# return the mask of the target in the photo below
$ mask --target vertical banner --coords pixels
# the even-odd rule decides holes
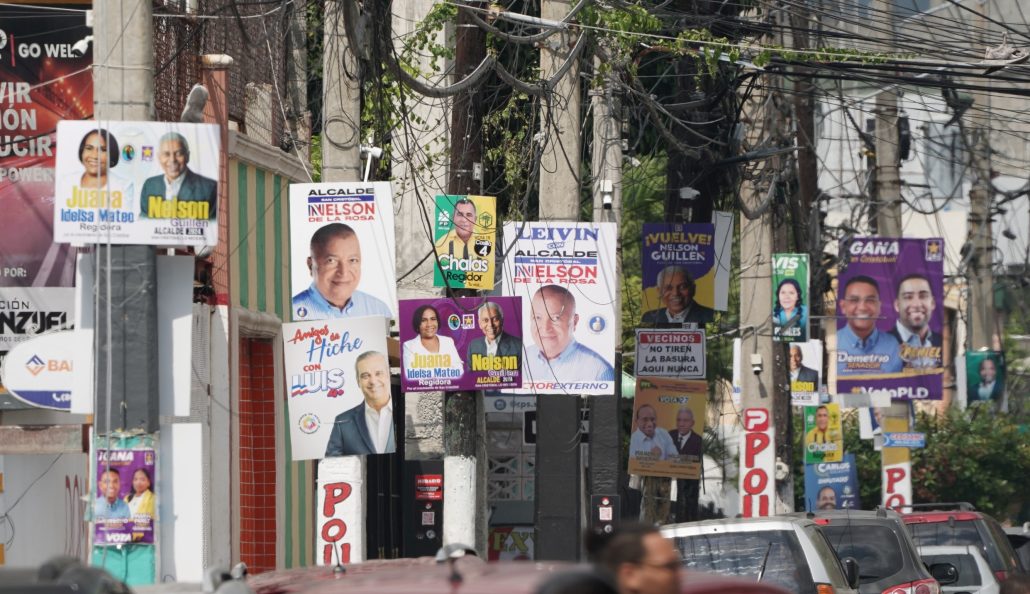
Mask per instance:
[[[634,429],[630,438],[628,473],[637,475],[689,479],[699,479],[701,475],[707,392],[707,382],[652,377],[646,378],[638,377],[634,403]]]
[[[71,50],[72,46],[92,34],[84,11],[67,12],[26,5],[0,5],[0,20],[5,42],[0,47],[0,99],[5,109],[0,158],[0,273],[0,366],[7,352],[16,344],[38,333],[65,326],[73,321],[75,250],[67,245],[53,243],[55,165],[58,146],[56,131],[59,120],[75,120],[91,117],[93,107],[92,44],[87,44],[82,52]]]
[[[94,531],[93,545],[121,545],[131,543],[154,544],[155,494],[155,453],[153,449],[96,449],[95,454],[95,476],[97,480],[97,489],[93,507]]]
[[[395,433],[390,374],[386,343],[387,319],[376,316],[355,319],[289,323],[283,325],[284,363],[288,386],[288,411],[293,460],[317,459],[322,457],[390,453],[395,451]],[[371,433],[367,418],[378,419],[378,433]]]
[[[316,522],[316,544],[315,555],[317,564],[325,566],[341,564],[359,563],[365,560],[365,489],[363,479],[365,474],[364,461],[357,456],[322,459],[318,464],[318,476]]]
[[[835,403],[816,406],[805,406],[804,411],[804,436],[805,464],[811,464],[825,462],[838,462],[842,460],[844,448],[840,409],[839,405]]]
[[[819,510],[842,509],[861,509],[861,503],[859,497],[856,460],[854,454],[844,454],[842,461],[805,465],[805,509],[810,512]]]
[[[493,297],[489,298],[448,298],[402,300],[399,305],[399,326],[402,356],[401,389],[406,392],[430,391],[487,390],[521,387],[523,347],[522,340],[521,297]]]
[[[773,340],[781,342],[804,342],[808,340],[809,332],[809,303],[811,299],[809,292],[809,260],[807,254],[773,254],[772,280],[773,286]]]
[[[788,369],[791,394],[791,402],[793,406],[814,406],[819,404],[820,392],[822,384],[823,352],[822,342],[818,340],[810,340],[806,342],[791,344],[789,348]]]
[[[372,316],[384,316],[395,320],[397,315],[394,214],[390,182],[290,184],[290,242],[291,308],[293,321]]]
[[[616,337],[614,320],[622,313],[615,309],[619,282],[615,274],[616,227],[614,223],[509,222],[503,227],[504,244],[511,247],[504,260],[503,294],[522,298],[525,356],[523,362],[523,389],[516,393],[612,394],[617,375],[614,366]]]
[[[434,240],[438,265],[434,267],[434,286],[461,289],[493,290],[495,281],[496,239],[496,201],[495,197],[442,195],[435,198],[435,217]]]
[[[741,498],[741,512],[743,517],[762,517],[774,514],[775,491],[775,435],[770,412],[767,408],[746,408],[741,415],[744,429],[743,442],[740,452],[739,490]]]
[[[714,321],[715,279],[717,273],[714,225],[709,223],[675,224],[662,223],[644,223],[643,228],[642,271],[642,326],[681,325],[685,323],[702,325]]]
[[[942,399],[942,335],[943,313],[938,305],[943,305],[943,268],[944,248],[943,239],[854,238],[842,242],[840,272],[838,280],[837,365],[837,393],[856,393],[864,391],[887,390],[893,399]]]
[[[1004,393],[1006,376],[1004,353],[996,351],[967,351],[965,355],[966,363],[966,384],[967,402],[984,401],[999,401]]]

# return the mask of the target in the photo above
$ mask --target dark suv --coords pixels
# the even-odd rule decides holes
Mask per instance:
[[[917,546],[932,545],[973,545],[979,548],[1000,583],[1013,574],[1024,573],[1021,565],[1004,531],[998,522],[988,515],[977,511],[970,503],[941,503],[939,504],[917,504],[904,508],[914,510],[902,514],[902,518],[908,527]]]

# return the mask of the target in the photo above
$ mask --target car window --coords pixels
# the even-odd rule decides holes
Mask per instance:
[[[875,582],[898,573],[903,569],[904,558],[900,548],[901,544],[895,532],[888,527],[872,525],[829,525],[821,527],[840,558],[850,556],[857,560],[860,571],[860,584]]]
[[[973,556],[968,554],[942,554],[938,555],[922,555],[922,559],[928,566],[940,563],[949,563],[953,565],[958,569],[959,575],[958,581],[949,585],[957,587],[962,586],[979,586],[982,582],[978,566]]]
[[[790,591],[805,594],[815,594],[815,587],[802,550],[793,531],[781,530],[710,534],[674,537],[674,541],[682,556],[685,567],[692,570],[756,579],[765,564],[762,582],[774,583]]]
[[[989,549],[995,549],[997,554],[1004,566],[1008,571],[1017,571],[1020,566],[1019,562],[1003,529],[995,522],[991,520],[985,520],[983,524],[990,533],[988,544]]]
[[[918,546],[931,545],[974,545],[982,552],[993,571],[1000,571],[1008,569],[1003,560],[997,546],[986,546],[991,540],[987,534],[982,535],[978,529],[976,520],[956,520],[952,522],[915,523],[909,524],[913,538]]]
[[[847,582],[842,565],[838,555],[820,528],[816,526],[808,525],[805,529],[809,536],[818,556],[822,561],[823,565],[827,570],[830,583],[836,588],[844,589],[848,589]]]

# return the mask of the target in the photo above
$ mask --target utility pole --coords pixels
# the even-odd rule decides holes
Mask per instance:
[[[967,276],[969,284],[968,315],[969,325],[969,342],[967,350],[1000,349],[1001,345],[994,328],[993,261],[993,248],[991,226],[991,204],[994,199],[991,178],[990,121],[991,98],[989,91],[975,95],[974,104],[976,108],[966,112],[971,114],[972,142],[967,142],[971,147],[971,162],[974,180],[970,193],[970,210],[968,220],[968,241],[972,249]],[[986,12],[990,7],[985,3],[979,6],[982,15],[977,18],[977,27],[980,32],[979,47],[986,47]],[[977,79],[978,83],[990,85],[990,79]]]
[[[322,181],[362,181],[360,149],[360,117],[361,113],[360,96],[361,90],[356,56],[346,36],[343,4],[339,2],[326,2],[325,7],[323,48],[322,169]]]
[[[898,97],[892,88],[885,88],[876,96],[875,109],[875,158],[876,166],[872,215],[871,223],[875,223],[875,234],[887,237],[902,237],[901,216],[901,183],[899,169],[900,163],[898,149]],[[892,0],[874,0],[873,14],[885,14],[887,32],[880,34],[884,52],[893,48],[894,25],[894,9]]]

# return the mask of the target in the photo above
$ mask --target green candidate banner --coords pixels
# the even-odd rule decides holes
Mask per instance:
[[[496,233],[495,197],[464,195],[440,195],[435,198],[435,215],[434,240],[438,265],[434,267],[434,286],[464,289],[493,290],[495,283]]]
[[[966,368],[967,402],[982,401],[999,401],[1004,393],[1006,375],[1004,353],[997,351],[966,351]]]
[[[808,340],[808,308],[807,304],[809,284],[809,262],[807,254],[774,254],[772,275],[773,289],[773,333],[774,341],[785,342],[804,342]]]
[[[844,447],[840,408],[838,404],[833,403],[819,406],[805,406],[804,411],[804,426],[805,432],[803,440],[805,464],[814,464],[826,462],[839,462],[843,460]]]

